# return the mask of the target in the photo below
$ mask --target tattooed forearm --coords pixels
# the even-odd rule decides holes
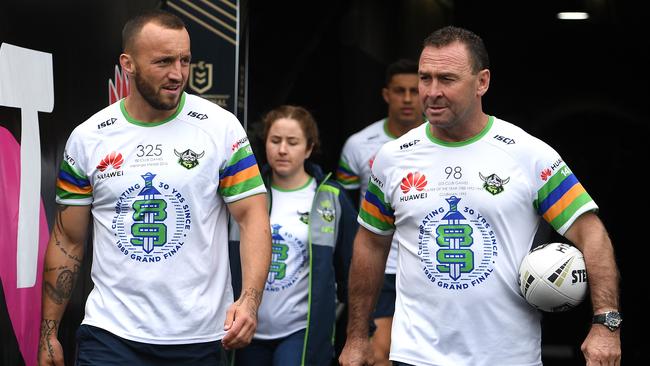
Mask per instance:
[[[54,267],[45,267],[43,271],[44,273],[48,273],[54,271],[61,270],[65,270],[68,268],[65,266],[58,266]]]
[[[57,209],[57,212],[55,220],[55,224],[58,230],[62,232],[65,232],[63,224],[62,213],[70,206],[64,205],[59,205]]]
[[[55,244],[59,249],[66,257],[79,263],[83,262],[82,261],[81,258],[77,257],[76,255],[72,255],[68,253],[68,252],[61,244],[61,242],[55,230],[53,233]]]
[[[41,337],[44,338],[48,337],[56,333],[58,329],[59,321],[51,319],[42,319],[41,324]]]
[[[66,267],[61,271],[56,280],[56,285],[52,285],[49,281],[45,281],[44,285],[44,289],[49,298],[56,304],[61,305],[70,298],[79,274],[79,266],[75,265],[74,270],[70,270]]]
[[[54,352],[51,342],[51,336],[56,337],[59,324],[59,321],[54,320],[50,319],[42,319],[41,324],[40,348],[43,350],[47,351],[48,358],[53,358]]]

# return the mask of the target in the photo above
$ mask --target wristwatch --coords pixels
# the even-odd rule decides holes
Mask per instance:
[[[595,324],[602,324],[606,326],[611,332],[616,331],[620,327],[622,322],[622,318],[621,314],[617,311],[608,311],[601,314],[597,314],[593,316],[592,323]]]

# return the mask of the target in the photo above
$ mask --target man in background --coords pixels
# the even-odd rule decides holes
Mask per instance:
[[[388,116],[375,122],[349,137],[344,145],[336,175],[338,181],[355,196],[355,191],[359,189],[359,203],[363,198],[367,190],[372,164],[376,153],[383,144],[399,137],[423,122],[422,108],[418,99],[418,66],[416,62],[406,59],[400,59],[386,67],[385,85],[382,91],[382,96],[388,106]],[[376,365],[390,365],[389,357],[392,319],[395,308],[395,280],[397,253],[397,242],[394,240],[387,260],[383,285],[373,316],[376,329],[371,339]]]

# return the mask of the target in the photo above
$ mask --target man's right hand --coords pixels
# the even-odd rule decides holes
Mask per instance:
[[[42,335],[39,342],[38,363],[39,366],[65,366],[62,346],[57,338],[56,331],[54,334],[48,335]]]
[[[60,321],[71,296],[81,269],[84,253],[84,249],[91,213],[91,205],[75,206],[58,205],[43,265],[41,324],[38,354],[38,365],[43,366],[64,366],[64,359],[62,347],[57,337]]]
[[[339,364],[342,366],[372,366],[375,362],[369,338],[365,337],[363,338],[348,338],[342,351],[339,357]]]

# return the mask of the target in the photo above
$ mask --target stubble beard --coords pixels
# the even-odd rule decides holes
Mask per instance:
[[[142,78],[137,72],[134,76],[135,85],[139,93],[147,103],[153,107],[154,109],[167,111],[172,110],[177,108],[180,101],[181,93],[171,102],[167,102],[163,101],[159,94],[153,86]]]

